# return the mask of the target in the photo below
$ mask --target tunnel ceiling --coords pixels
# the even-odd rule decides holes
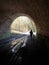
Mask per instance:
[[[39,33],[43,34],[48,36],[49,34],[49,13],[48,15],[49,11],[49,0],[0,0],[0,29],[4,28],[3,27],[4,26],[5,26],[4,29],[6,30],[6,27],[9,28],[6,26],[8,25],[9,21],[6,20],[10,20],[10,17],[18,13],[23,13],[28,15],[32,17],[34,21],[37,26],[37,29]],[[7,25],[4,25],[6,24],[4,22],[8,22],[6,23]]]

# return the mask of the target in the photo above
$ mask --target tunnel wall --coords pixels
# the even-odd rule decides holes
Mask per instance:
[[[14,14],[23,13],[29,15],[34,21],[36,25],[38,33],[42,34],[43,35],[49,36],[49,13],[48,15],[49,9],[49,0],[1,0],[0,3],[0,35],[3,34],[8,30],[9,30],[9,28],[12,22],[15,18],[17,16]],[[15,17],[11,17],[14,16],[15,16]]]

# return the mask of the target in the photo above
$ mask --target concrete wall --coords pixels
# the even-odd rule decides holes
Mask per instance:
[[[48,15],[49,11],[49,0],[1,0],[0,3],[0,35],[3,34],[5,33],[3,32],[7,32],[5,31],[9,30],[9,28],[13,20],[17,17],[16,14],[22,13],[30,16],[34,21],[36,25],[38,33],[48,36],[49,36],[49,13]]]

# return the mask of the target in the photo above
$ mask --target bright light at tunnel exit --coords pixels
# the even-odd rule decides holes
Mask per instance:
[[[11,25],[11,33],[19,33],[23,34],[30,35],[30,31],[32,28],[33,34],[34,35],[36,36],[37,32],[36,27],[34,21],[30,18],[26,16],[20,16],[16,18]]]
[[[38,32],[33,32],[33,36],[34,34],[36,37],[37,33]]]

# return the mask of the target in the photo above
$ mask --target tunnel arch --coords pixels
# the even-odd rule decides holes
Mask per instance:
[[[34,29],[33,33],[36,34],[37,32],[36,24],[35,23],[32,17],[26,14],[20,13],[17,14],[13,16],[12,17],[13,21],[11,23],[10,30],[11,30],[13,25],[14,25],[15,22],[16,24],[16,20],[20,19],[18,18],[23,18],[23,17],[28,19],[29,21],[30,19],[31,25],[32,25]]]
[[[23,13],[17,13],[13,15],[10,15],[3,25],[1,29],[2,32],[4,28],[5,29],[3,33],[1,32],[2,35],[1,35],[0,39],[5,39],[11,37],[12,33],[11,35],[11,26],[14,20],[20,16],[25,16],[32,20],[34,24],[36,33],[37,33],[37,27],[33,18],[31,15]],[[2,30],[2,28],[3,28],[3,29]]]

